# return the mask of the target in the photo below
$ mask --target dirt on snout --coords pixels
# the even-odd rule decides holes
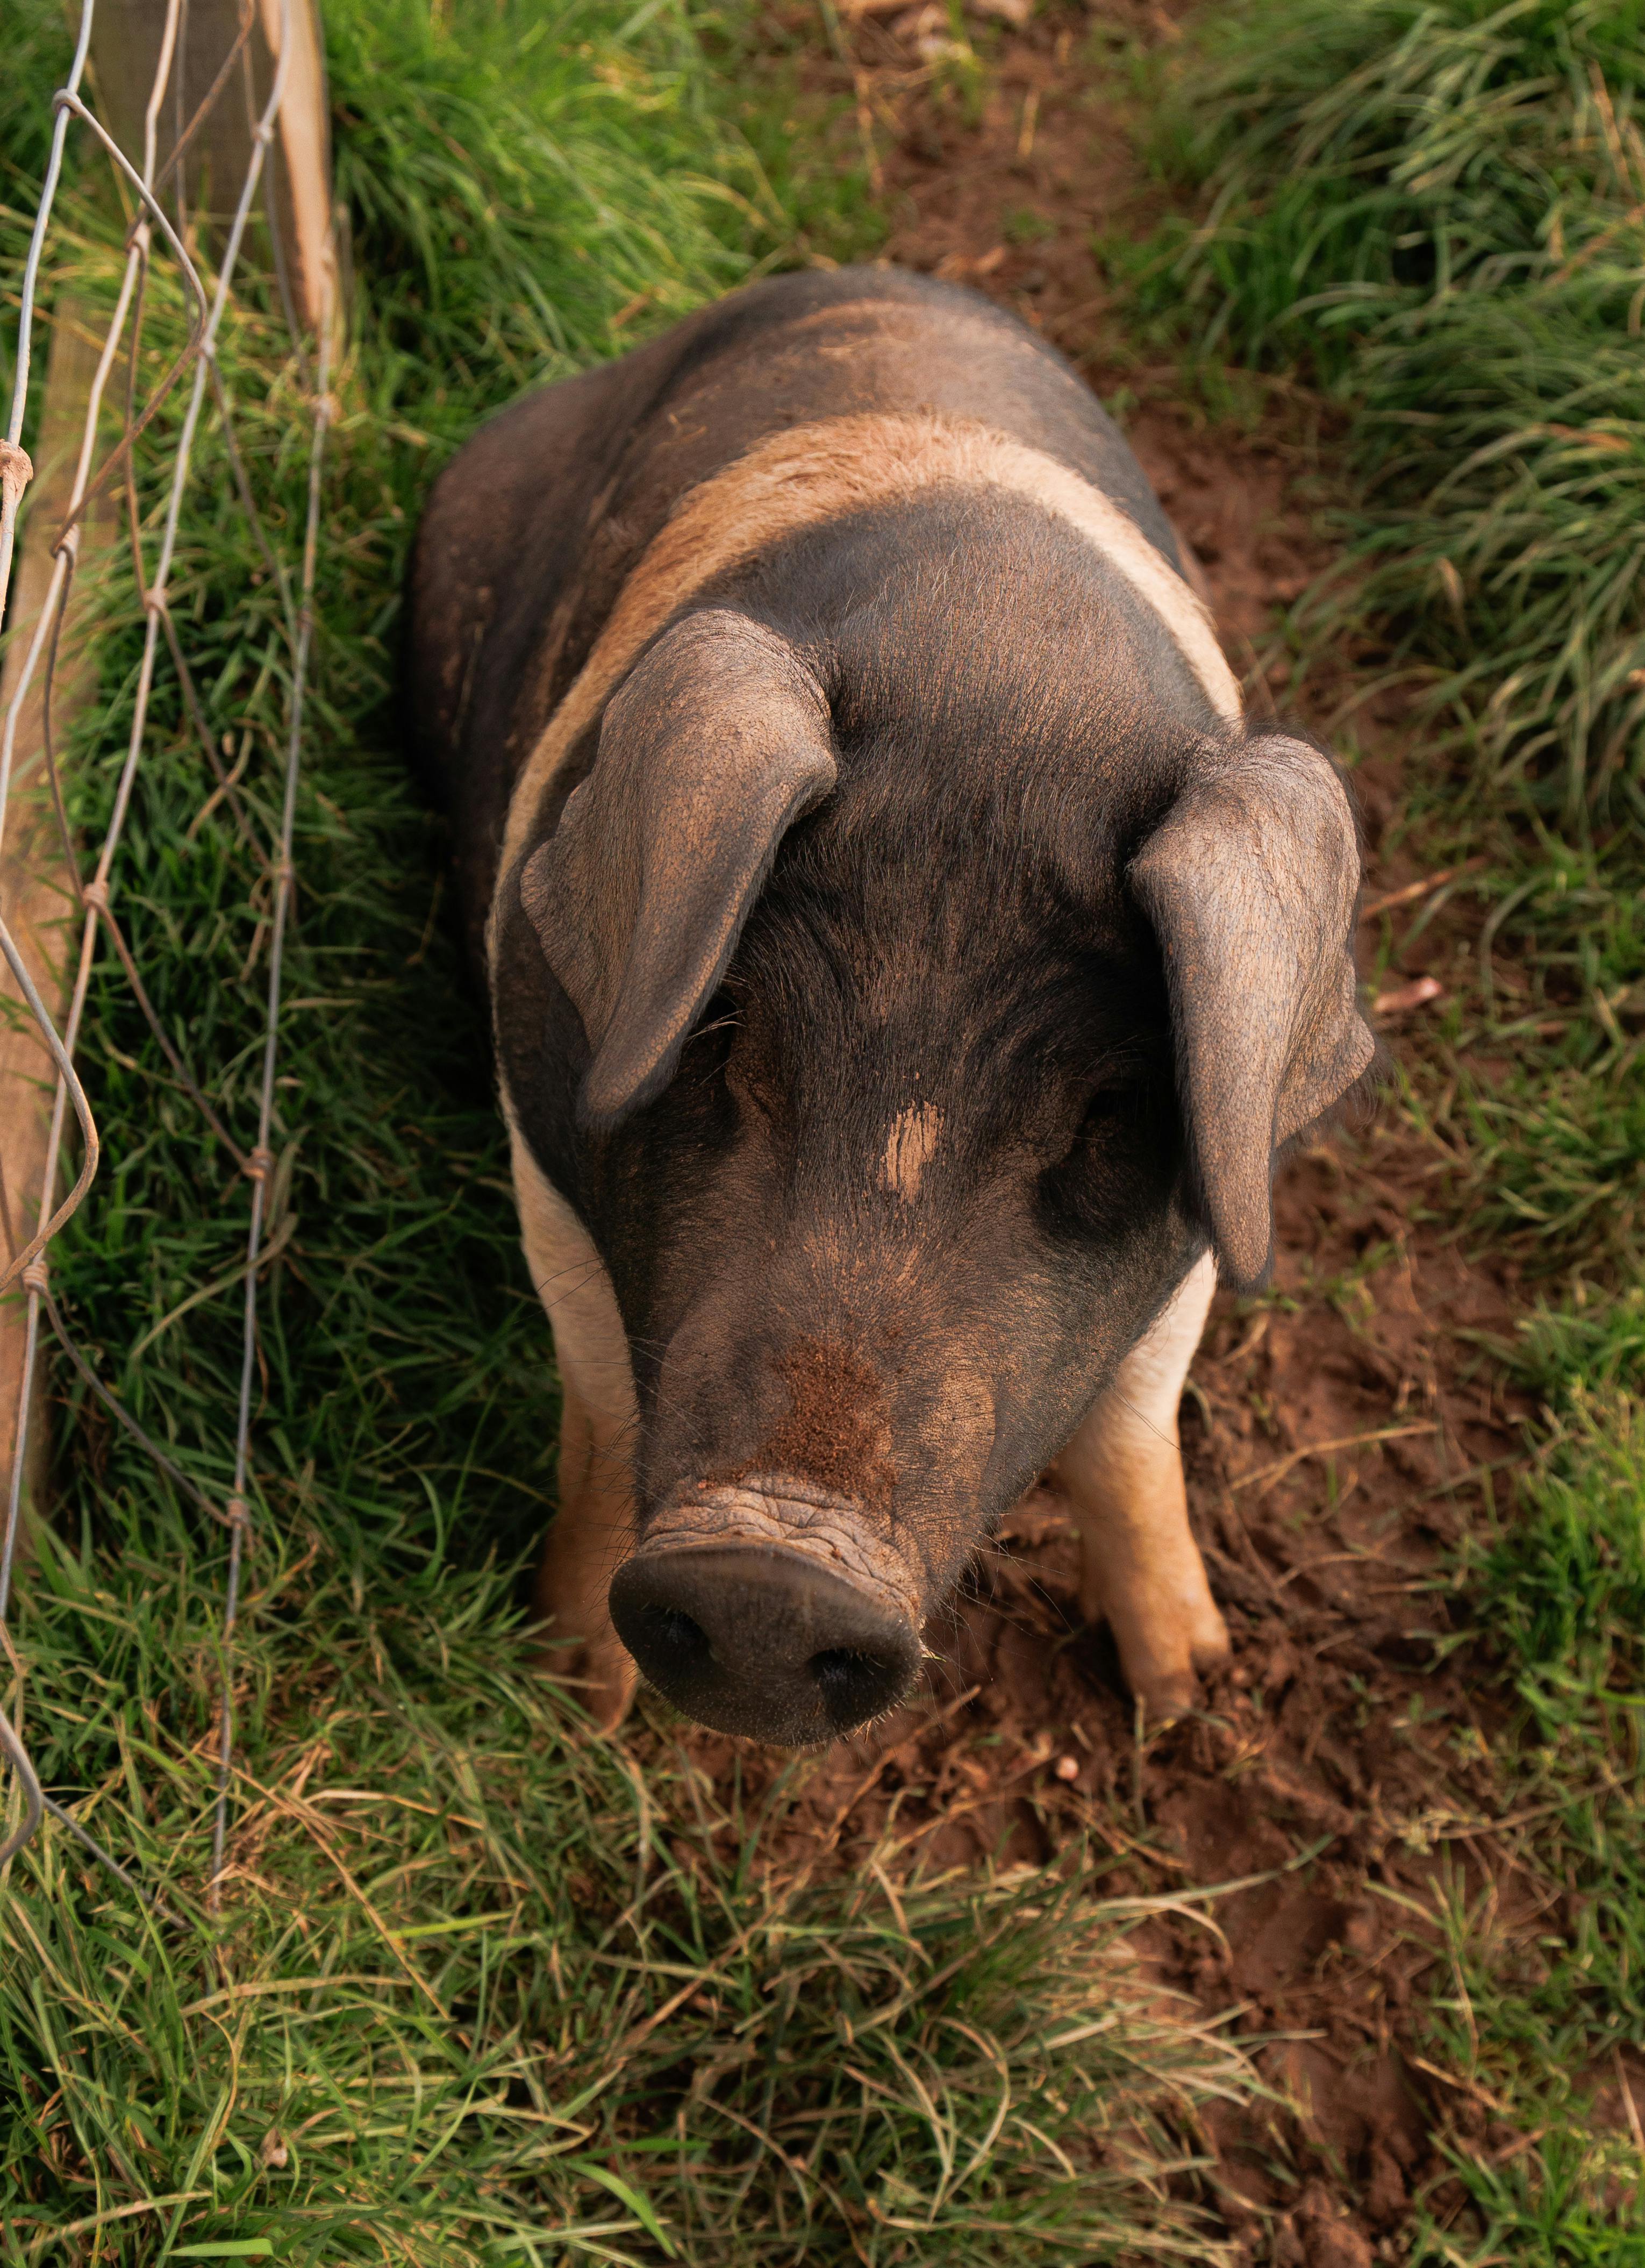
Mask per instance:
[[[909,1865],[1043,1860],[1083,1845],[1093,1896],[1236,1889],[1149,1918],[1132,1940],[1154,1975],[1209,2015],[1230,2010],[1281,2103],[1214,2131],[1226,2225],[1249,2260],[1279,2268],[1368,2268],[1440,2167],[1433,2136],[1445,2127],[1494,2146],[1510,2139],[1419,2051],[1412,1999],[1436,1951],[1411,1910],[1432,1911],[1441,1873],[1514,1904],[1514,1879],[1492,1843],[1492,1686],[1453,1629],[1442,1565],[1521,1448],[1524,1419],[1480,1345],[1513,1332],[1513,1278],[1464,1259],[1446,1234],[1443,1155],[1387,1112],[1296,1157],[1280,1186],[1274,1290],[1254,1303],[1219,1297],[1179,1419],[1193,1520],[1235,1649],[1194,1718],[1144,1736],[1105,1634],[1078,1626],[1075,1540],[1054,1492],[1032,1492],[929,1640],[939,1656],[917,1704],[811,1762],[768,1852],[778,1867],[849,1868],[893,1834]],[[1273,655],[1274,616],[1329,560],[1317,434],[1292,399],[1221,426],[1184,397],[1175,372],[1144,368],[1115,328],[1091,239],[1148,220],[1151,197],[1098,66],[1104,42],[1179,36],[1158,4],[1056,8],[1015,29],[1003,0],[971,20],[988,59],[980,100],[944,75],[949,14],[934,4],[843,18],[841,52],[829,51],[808,8],[777,8],[766,19],[767,47],[811,88],[850,97],[840,127],[849,151],[870,148],[892,225],[887,257],[984,289],[1052,337],[1125,412],[1133,445],[1203,570],[1229,654],[1258,709],[1286,705],[1288,665]],[[1371,899],[1413,879],[1384,849],[1409,749],[1398,706],[1375,698],[1356,711]],[[665,1772],[676,1741],[694,1764],[754,1804],[790,1760],[662,1722],[638,1738]],[[1301,718],[1321,728],[1352,663],[1316,676]],[[1421,1002],[1393,1001],[1384,1035],[1394,1055]]]

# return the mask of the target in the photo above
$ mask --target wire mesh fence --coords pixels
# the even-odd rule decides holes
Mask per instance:
[[[296,314],[275,201],[267,194],[276,130],[293,94],[298,0],[263,11],[245,0],[195,102],[209,11],[197,12],[191,76],[187,0],[152,11],[158,39],[132,147],[110,129],[115,89],[98,85],[99,0],[82,0],[70,72],[55,98],[49,155],[22,273],[9,418],[0,446],[0,622],[5,615],[21,508],[34,470],[24,443],[38,424],[44,321],[88,331],[96,354],[58,491],[28,518],[26,542],[51,565],[33,621],[9,626],[5,715],[0,728],[0,839],[26,786],[50,795],[52,883],[68,896],[66,966],[57,970],[30,952],[16,908],[0,902],[0,947],[52,1070],[46,1099],[15,1071],[0,1101],[0,1129],[17,1129],[38,1108],[46,1130],[33,1187],[0,1181],[5,1329],[21,1328],[18,1400],[0,1549],[0,1642],[8,1663],[0,1742],[9,1776],[0,1868],[51,1818],[165,1918],[178,1918],[40,1782],[26,1737],[26,1664],[11,1635],[46,1344],[187,1501],[224,1529],[209,1911],[217,1904],[227,1834],[234,1736],[233,1645],[251,1513],[260,1280],[268,1256],[284,950],[293,900],[292,843],[308,686],[334,326],[327,269],[312,337]],[[111,1388],[52,1290],[52,1247],[109,1172],[81,1067],[96,980],[107,978],[110,958],[161,1055],[172,1095],[183,1097],[246,1196],[239,1388],[218,1408],[224,1442],[203,1477],[187,1470]],[[231,829],[253,886],[234,914],[252,926],[246,970],[261,967],[267,1006],[251,1065],[210,1068],[197,1059],[197,1035],[158,1007],[120,902],[129,829],[144,764],[187,747],[200,783],[195,821]],[[179,527],[206,485],[275,596],[260,666],[205,688],[188,650],[201,607],[178,604]],[[283,401],[306,432],[304,506],[286,528],[270,526],[248,480],[233,381],[221,349],[247,291],[294,317]],[[229,105],[246,106],[239,180],[213,185],[217,225],[191,200],[191,162]],[[79,744],[109,784],[92,827],[81,815],[53,728],[70,711],[77,673],[92,684]],[[99,562],[78,654],[66,632],[91,526],[124,517],[122,574]],[[110,183],[92,178],[105,159],[122,224],[105,244],[98,289],[77,298],[73,280],[88,273],[88,195],[106,212]],[[112,688],[98,666],[97,639],[123,612],[127,633],[142,622],[136,664]],[[267,49],[262,86],[253,62],[260,32]],[[284,727],[269,729],[271,687]],[[67,193],[76,154],[83,179]]]

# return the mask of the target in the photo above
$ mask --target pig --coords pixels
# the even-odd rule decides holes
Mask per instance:
[[[1185,1712],[1230,1642],[1188,1523],[1176,1412],[1215,1281],[1255,1288],[1271,1268],[1273,1175],[1284,1148],[1362,1085],[1373,1056],[1350,957],[1360,857],[1349,799],[1327,754],[1271,721],[1251,721],[1164,514],[1119,431],[1069,364],[1017,319],[963,289],[880,265],[776,276],[728,296],[610,364],[529,394],[478,430],[432,487],[409,570],[405,684],[417,762],[447,814],[460,919],[488,990],[525,1257],[552,1328],[562,1395],[558,1491],[537,1594],[562,1666],[601,1724],[619,1721],[641,1676],[682,1712],[723,1733],[803,1749],[870,1725],[922,1675],[925,1628],[1010,1507],[1048,1474],[1079,1533],[1082,1615],[1111,1625],[1123,1678],[1152,1717]]]

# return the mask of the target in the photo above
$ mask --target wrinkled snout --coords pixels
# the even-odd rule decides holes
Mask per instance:
[[[915,1592],[896,1555],[870,1535],[851,1506],[779,1498],[762,1490],[737,1488],[701,1492],[699,1501],[660,1518],[612,1581],[608,1603],[615,1629],[648,1682],[682,1712],[713,1729],[786,1747],[819,1746],[884,1713],[906,1693],[917,1674],[922,1655]]]

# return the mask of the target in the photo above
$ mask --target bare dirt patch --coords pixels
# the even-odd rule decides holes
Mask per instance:
[[[1305,1151],[1283,1176],[1274,1292],[1254,1303],[1219,1298],[1180,1417],[1192,1513],[1235,1650],[1194,1718],[1145,1736],[1123,1691],[1107,1634],[1078,1626],[1075,1541],[1052,1491],[1031,1493],[930,1642],[938,1657],[918,1705],[796,1770],[792,1763],[698,1732],[641,1734],[664,1771],[672,1748],[754,1806],[789,1774],[767,1847],[782,1867],[852,1867],[893,1837],[907,1864],[1034,1863],[1083,1849],[1095,1895],[1179,1899],[1147,1918],[1133,1941],[1157,1979],[1251,2038],[1277,2104],[1213,2133],[1224,2214],[1247,2259],[1281,2268],[1365,2268],[1406,2220],[1413,2191],[1440,2171],[1436,2135],[1464,2132],[1480,2147],[1512,2140],[1421,2053],[1414,2002],[1434,1954],[1407,1902],[1428,1909],[1442,1864],[1476,1883],[1503,1870],[1490,1839],[1497,1708],[1481,1664],[1455,1634],[1442,1564],[1521,1445],[1523,1418],[1480,1345],[1513,1329],[1513,1274],[1464,1260],[1444,1220],[1445,1156],[1385,1109],[1368,1126]],[[983,289],[1050,336],[1125,413],[1133,444],[1202,568],[1231,659],[1259,705],[1284,704],[1289,668],[1274,652],[1274,617],[1329,560],[1318,425],[1281,391],[1249,420],[1214,423],[1169,371],[1142,367],[1117,330],[1091,239],[1146,222],[1153,199],[1126,133],[1123,71],[1099,68],[1104,44],[1179,36],[1164,10],[1107,0],[1087,14],[1055,9],[1019,31],[973,18],[986,67],[967,77],[938,6],[846,20],[840,53],[824,48],[809,10],[776,11],[767,26],[773,51],[800,53],[809,85],[849,93],[856,146],[871,151],[892,225],[886,256]],[[1371,899],[1412,880],[1384,840],[1400,803],[1401,717],[1385,699],[1362,711],[1358,731],[1374,754],[1359,775]],[[1343,693],[1348,661],[1304,711]],[[1417,1002],[1384,1034],[1396,1055]]]

